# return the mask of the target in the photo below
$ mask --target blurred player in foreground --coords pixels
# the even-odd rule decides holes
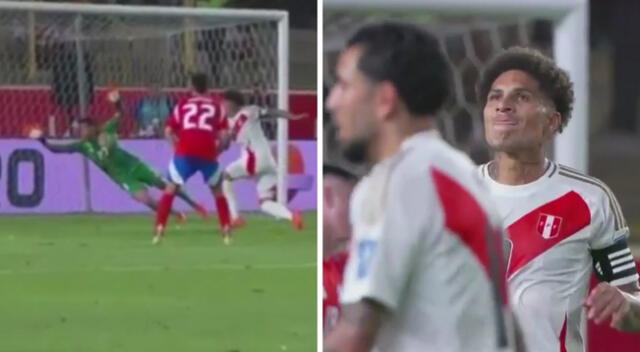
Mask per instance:
[[[493,161],[480,167],[480,174],[487,181],[509,233],[512,244],[508,272],[508,281],[515,312],[522,326],[528,347],[534,352],[584,352],[586,336],[583,331],[584,305],[588,308],[588,317],[600,323],[609,319],[615,328],[626,331],[640,331],[640,301],[638,297],[638,275],[627,241],[629,231],[619,205],[611,190],[600,180],[551,161],[545,157],[545,147],[568,124],[574,99],[573,86],[566,72],[560,69],[551,59],[532,49],[512,48],[498,55],[487,66],[478,85],[478,101],[484,105],[484,124],[486,141],[495,154]],[[601,283],[587,296],[592,264]]]
[[[512,342],[513,316],[509,313],[504,272],[503,234],[499,217],[469,158],[445,143],[436,130],[436,114],[443,106],[450,90],[450,71],[436,38],[414,26],[403,24],[383,23],[363,27],[350,38],[339,59],[336,70],[337,80],[328,99],[327,108],[333,113],[338,129],[338,139],[348,160],[373,164],[373,169],[358,184],[351,198],[350,214],[353,233],[341,296],[342,310],[338,324],[325,340],[325,351],[492,352],[505,350]]]
[[[323,165],[323,320],[324,324],[323,329],[325,336],[336,326],[340,312],[339,295],[342,285],[344,270],[348,256],[347,249],[351,236],[351,227],[349,223],[349,200],[357,181],[357,177],[344,169],[333,165]]]
[[[254,105],[245,105],[245,101],[241,92],[234,90],[226,90],[223,95],[231,135],[230,137],[242,145],[243,149],[241,157],[227,166],[223,176],[223,190],[228,202],[233,226],[238,227],[244,225],[245,221],[238,213],[233,186],[234,181],[246,178],[256,178],[260,207],[262,211],[276,218],[289,220],[298,229],[302,229],[303,225],[302,215],[298,212],[292,212],[285,206],[275,201],[277,181],[277,170],[276,163],[272,154],[270,145],[261,126],[261,120],[283,118],[299,119],[305,115],[293,115],[286,111],[274,109],[264,109]]]
[[[169,183],[165,189],[158,208],[155,225],[153,243],[158,243],[164,235],[169,213],[176,193],[181,189],[190,177],[199,172],[211,189],[215,199],[217,212],[224,242],[228,244],[230,240],[231,228],[228,204],[221,190],[221,173],[217,159],[218,155],[218,144],[225,138],[224,134],[226,129],[224,111],[221,103],[208,95],[209,84],[207,75],[200,73],[196,73],[191,76],[192,94],[178,103],[168,121],[165,130],[166,137],[175,148],[175,154],[169,165]]]
[[[70,144],[51,144],[44,137],[41,129],[32,129],[29,133],[31,138],[37,139],[49,150],[54,153],[80,153],[91,161],[99,168],[114,182],[139,202],[153,210],[157,210],[157,202],[149,195],[148,186],[163,190],[167,184],[165,180],[149,166],[132,154],[120,147],[118,140],[117,131],[123,109],[118,91],[111,91],[108,98],[116,106],[116,114],[102,126],[98,126],[93,120],[87,118],[79,120],[81,140]],[[208,217],[206,209],[192,200],[185,192],[181,191],[178,196],[201,214],[204,218]],[[186,219],[186,214],[174,212],[181,222]]]

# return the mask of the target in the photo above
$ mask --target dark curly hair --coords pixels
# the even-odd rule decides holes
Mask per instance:
[[[510,70],[518,70],[526,72],[538,81],[541,90],[554,104],[556,109],[561,116],[561,124],[559,130],[560,133],[570,120],[574,101],[574,94],[573,85],[566,71],[558,67],[554,61],[537,50],[523,47],[512,47],[500,53],[490,61],[481,76],[478,82],[476,92],[478,101],[483,108],[486,104],[488,94],[494,81],[503,73]]]

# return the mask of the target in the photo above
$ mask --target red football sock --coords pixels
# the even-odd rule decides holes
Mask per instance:
[[[175,195],[167,193],[163,193],[162,197],[160,200],[157,211],[156,220],[156,227],[161,225],[161,226],[165,227],[169,217],[171,211],[172,205]]]
[[[226,199],[223,195],[221,196],[215,196],[216,208],[220,225],[222,227],[230,226],[230,212],[228,204]]]

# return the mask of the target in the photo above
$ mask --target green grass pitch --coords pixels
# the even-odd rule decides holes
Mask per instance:
[[[0,216],[0,351],[90,352],[95,351],[217,351],[225,352],[312,351],[316,346],[316,213],[307,213],[305,217],[305,231],[298,232],[287,222],[278,222],[260,215],[249,216],[247,227],[237,230],[232,245],[224,246],[219,235],[215,218],[204,222],[193,214],[188,222],[178,226],[172,221],[163,244],[151,246],[152,217],[139,215]]]

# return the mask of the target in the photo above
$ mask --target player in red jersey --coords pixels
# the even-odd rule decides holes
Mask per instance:
[[[323,329],[325,336],[333,329],[337,323],[340,311],[339,294],[343,279],[344,269],[348,258],[347,249],[351,236],[351,227],[349,223],[349,199],[357,181],[357,177],[345,169],[331,165],[324,165],[323,170],[323,300]]]
[[[175,146],[175,154],[169,166],[169,183],[165,189],[158,208],[155,226],[154,243],[158,243],[163,237],[172,203],[177,190],[193,175],[198,172],[202,174],[204,181],[210,186],[215,199],[218,216],[225,244],[230,242],[230,221],[229,208],[221,188],[221,171],[217,162],[218,152],[218,144],[226,138],[226,117],[221,103],[207,94],[208,88],[208,77],[202,73],[192,74],[191,81],[193,91],[191,95],[178,103],[167,123],[165,130],[166,138]]]

